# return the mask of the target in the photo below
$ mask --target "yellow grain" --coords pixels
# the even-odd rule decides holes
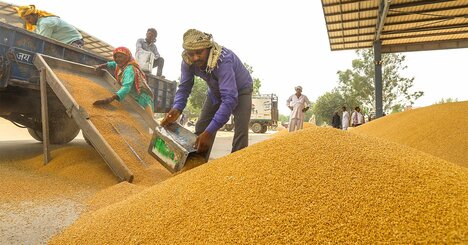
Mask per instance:
[[[333,129],[313,127],[256,144],[160,183],[126,200],[103,208],[89,216],[84,216],[60,235],[51,240],[50,244],[99,244],[103,242],[113,244],[179,244],[183,243],[202,244],[245,243],[265,244],[316,243],[360,243],[364,244],[383,243],[461,243],[468,240],[468,169],[459,166],[408,147],[371,137],[357,135]]]
[[[364,135],[369,135],[385,139],[415,148],[419,150],[465,167],[468,167],[468,127],[468,118],[467,114],[468,110],[468,101],[461,102],[449,103],[420,108],[389,115],[359,127],[353,129],[352,133]]]

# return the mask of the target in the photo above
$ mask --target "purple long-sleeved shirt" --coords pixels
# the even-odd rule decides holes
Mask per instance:
[[[182,112],[185,107],[194,83],[194,76],[198,76],[207,82],[208,88],[208,94],[213,104],[221,103],[211,122],[206,129],[209,133],[214,133],[226,123],[229,119],[238,102],[238,91],[247,88],[252,87],[253,81],[248,71],[244,66],[240,59],[230,50],[223,47],[220,57],[217,63],[217,67],[209,74],[195,65],[190,66],[183,61],[181,67],[181,80],[176,93],[173,107]]]

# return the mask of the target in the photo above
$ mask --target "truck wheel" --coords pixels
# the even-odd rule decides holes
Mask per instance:
[[[234,127],[234,125],[230,124],[228,125],[227,123],[225,126],[226,131],[232,131]]]
[[[69,118],[64,114],[63,116],[51,117],[49,123],[49,136],[51,144],[64,144],[69,142],[75,138],[79,134],[80,129],[77,125],[73,119]],[[29,134],[35,139],[39,141],[43,141],[42,133],[42,129],[36,129],[28,128]]]
[[[255,133],[260,133],[262,129],[262,125],[259,123],[253,123],[251,126],[251,130]]]
[[[226,129],[226,125],[224,125],[217,131],[224,131]]]
[[[260,132],[262,133],[266,133],[268,129],[268,126],[266,125],[262,125],[262,128]]]

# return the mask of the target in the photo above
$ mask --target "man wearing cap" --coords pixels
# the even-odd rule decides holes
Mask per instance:
[[[84,45],[83,37],[75,27],[69,24],[58,17],[48,12],[36,9],[35,5],[25,5],[27,6],[14,7],[20,17],[25,21],[25,28],[38,34],[58,41],[67,44],[80,48]]]
[[[290,108],[291,112],[288,129],[289,127],[289,132],[291,132],[302,129],[303,128],[303,124],[305,112],[309,109],[310,105],[310,102],[306,96],[302,94],[302,87],[300,86],[296,86],[295,89],[296,93],[290,96],[287,101],[287,106]]]
[[[234,116],[234,135],[232,147],[232,153],[248,146],[248,134],[251,111],[252,99],[252,79],[248,71],[235,53],[213,41],[211,34],[205,33],[194,29],[190,29],[183,35],[183,46],[184,50],[182,54],[181,77],[180,84],[176,93],[173,106],[162,121],[160,125],[164,126],[177,120],[185,107],[194,83],[194,76],[197,76],[205,80],[208,86],[208,92],[200,115],[195,126],[195,132],[198,136],[196,141],[196,145],[198,152],[205,152],[210,150],[213,143],[217,130],[221,128],[229,119],[232,113]]]

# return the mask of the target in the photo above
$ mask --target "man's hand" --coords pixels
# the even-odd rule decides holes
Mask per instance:
[[[205,131],[199,135],[196,140],[195,144],[195,148],[197,148],[197,152],[200,153],[206,152],[208,150],[212,143],[212,136],[209,132]]]
[[[302,112],[306,112],[309,108],[310,107],[306,107],[302,109]]]
[[[181,113],[178,109],[172,108],[165,116],[161,122],[160,125],[163,127],[167,125],[176,121],[179,117]]]
[[[111,103],[112,101],[118,98],[116,94],[114,94],[114,95],[108,98],[103,99],[95,101],[93,104],[94,105],[103,105]]]

